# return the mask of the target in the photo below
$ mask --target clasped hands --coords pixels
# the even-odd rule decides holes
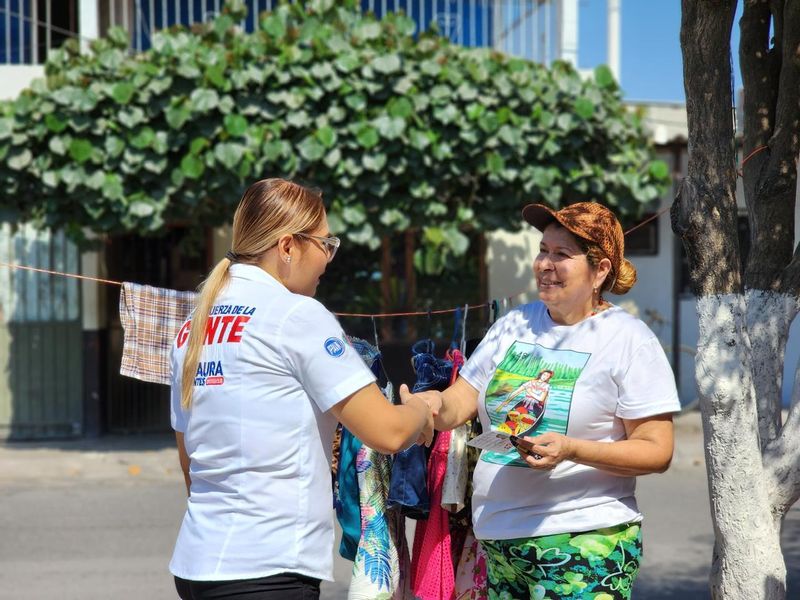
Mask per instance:
[[[430,446],[433,440],[434,432],[434,419],[439,413],[441,409],[443,400],[441,392],[437,391],[427,391],[411,393],[407,385],[403,383],[399,389],[399,393],[402,404],[411,404],[420,401],[426,405],[429,411],[427,424],[420,434],[416,443],[421,445]]]

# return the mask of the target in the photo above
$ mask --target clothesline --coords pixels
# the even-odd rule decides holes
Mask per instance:
[[[389,313],[349,313],[335,312],[335,316],[344,317],[367,318],[383,318],[425,316],[454,313],[464,307],[469,308],[469,303],[462,306],[452,308],[421,311],[395,312]],[[4,267],[66,277],[110,285],[122,286],[124,282],[51,270],[4,262],[0,262],[0,267]],[[624,232],[627,235],[665,213],[672,205],[666,207]],[[503,297],[504,301],[511,302],[513,298],[526,294],[525,290]],[[492,307],[492,302],[471,305],[473,308]]]

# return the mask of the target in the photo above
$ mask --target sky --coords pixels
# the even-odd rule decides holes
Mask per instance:
[[[679,41],[681,13],[681,0],[621,0],[622,9],[621,24],[621,83],[626,99],[684,102],[685,98],[682,77],[682,61]],[[606,22],[607,0],[579,0],[579,67],[589,69],[607,61],[607,41]],[[740,2],[732,33],[732,42],[736,90],[741,87],[738,60],[738,20],[742,13]]]

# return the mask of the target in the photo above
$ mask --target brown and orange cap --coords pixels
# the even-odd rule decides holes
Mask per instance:
[[[620,223],[611,211],[603,205],[593,202],[579,202],[567,206],[557,211],[541,204],[530,204],[524,207],[522,214],[523,218],[537,229],[542,231],[553,222],[557,222],[562,226],[575,235],[598,245],[611,261],[614,278],[619,275],[624,259],[624,235]]]

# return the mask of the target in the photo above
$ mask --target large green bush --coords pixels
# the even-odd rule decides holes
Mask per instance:
[[[150,50],[131,56],[121,29],[94,43],[86,54],[69,43],[48,58],[45,79],[0,108],[0,205],[18,218],[64,228],[79,241],[84,231],[157,233],[173,222],[199,229],[228,222],[243,188],[255,179],[270,176],[294,177],[321,187],[330,206],[331,223],[348,241],[376,248],[381,235],[413,227],[421,229],[420,266],[430,273],[441,269],[448,254],[466,251],[465,229],[519,228],[519,208],[529,200],[558,205],[587,198],[604,202],[626,216],[658,197],[668,177],[666,165],[654,159],[639,117],[623,108],[619,90],[606,67],[597,70],[593,79],[584,80],[567,64],[557,63],[550,69],[487,49],[457,47],[433,32],[414,37],[414,22],[398,14],[379,21],[359,13],[355,2],[317,2],[286,4],[261,16],[259,31],[246,35],[236,25],[242,17],[240,2],[228,3],[222,15],[209,24],[155,33]]]

